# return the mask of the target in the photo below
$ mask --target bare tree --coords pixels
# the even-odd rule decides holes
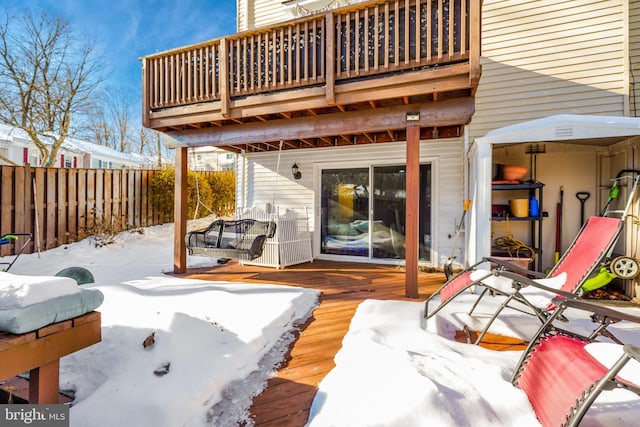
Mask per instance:
[[[130,149],[129,144],[130,137],[129,136],[131,126],[132,116],[131,106],[124,97],[120,97],[112,101],[111,106],[111,111],[116,124],[118,140],[118,146],[114,148],[122,153]]]
[[[124,96],[111,93],[106,93],[96,97],[95,105],[91,105],[87,113],[89,117],[86,133],[89,138],[94,140],[97,144],[107,146],[121,152],[135,151],[135,140],[133,128],[132,109],[131,105]]]
[[[157,167],[162,169],[163,163],[163,152],[166,151],[161,141],[162,135],[161,133],[151,129],[140,127],[140,149],[139,154],[144,155],[153,155],[157,157]]]
[[[92,45],[87,41],[78,40],[67,22],[61,17],[50,16],[44,13],[37,17],[27,12],[18,18],[6,12],[0,20],[0,122],[24,130],[38,148],[42,166],[49,166],[55,163],[60,147],[70,133],[74,116],[85,108],[94,90],[102,82],[99,75],[100,63]]]
[[[81,137],[92,141],[99,145],[111,147],[114,139],[114,131],[106,114],[102,105],[92,105],[86,113],[90,118],[88,121],[87,128],[82,132]]]

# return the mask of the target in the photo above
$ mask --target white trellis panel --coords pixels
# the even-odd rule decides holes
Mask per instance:
[[[237,209],[239,219],[250,218],[267,221],[274,221],[276,225],[276,232],[273,238],[267,239],[263,249],[263,253],[260,257],[250,261],[241,261],[243,264],[265,266],[278,268],[313,261],[311,233],[309,227],[309,216],[308,207],[303,210],[286,209],[281,211],[280,207],[275,209],[275,214],[270,214],[259,208]]]

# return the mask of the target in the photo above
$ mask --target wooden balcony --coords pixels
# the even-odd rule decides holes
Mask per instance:
[[[278,149],[278,141],[283,140],[285,149],[405,140],[406,112],[420,112],[421,138],[456,136],[473,114],[473,98],[480,76],[480,0],[393,0],[367,2],[284,23],[279,26],[255,30],[143,57],[143,122],[145,126],[174,135],[181,145],[212,145],[251,152]]]

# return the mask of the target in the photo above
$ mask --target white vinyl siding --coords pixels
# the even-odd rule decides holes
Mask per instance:
[[[640,0],[629,0],[629,45],[630,67],[630,76],[629,80],[631,89],[630,97],[630,115],[640,117]]]
[[[271,25],[293,19],[294,18],[290,13],[286,12],[282,4],[283,0],[237,0],[238,19],[238,31],[241,32]]]
[[[264,208],[266,204],[274,204],[282,208],[314,208],[317,215],[315,195],[319,185],[314,178],[318,165],[340,168],[347,167],[355,160],[372,164],[404,164],[406,157],[406,142],[293,150],[282,150],[278,177],[275,172],[277,168],[277,152],[247,154],[245,163],[242,158],[238,158],[238,171],[237,206]],[[420,147],[421,162],[433,164],[433,197],[432,201],[434,258],[441,265],[450,255],[456,221],[460,220],[463,203],[463,143],[461,138],[423,141]],[[302,174],[301,180],[293,180],[291,173],[291,167],[296,162]],[[455,254],[459,262],[463,260],[461,239],[458,243]],[[246,177],[246,187],[242,188],[242,174]]]
[[[482,75],[476,97],[476,110],[469,130],[472,139],[483,135],[490,130],[511,124],[561,113],[574,114],[625,115],[625,96],[628,92],[625,83],[625,0],[484,0],[482,14]]]

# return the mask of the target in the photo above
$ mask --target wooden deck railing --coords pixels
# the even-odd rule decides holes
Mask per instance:
[[[326,83],[330,92],[335,83],[343,80],[471,60],[479,61],[479,45],[475,55],[471,55],[470,35],[475,32],[474,39],[479,41],[479,0],[382,0],[352,6],[290,22],[278,26],[235,35],[183,48],[143,57],[144,86],[143,102],[146,111],[220,100],[224,115],[229,98]]]

